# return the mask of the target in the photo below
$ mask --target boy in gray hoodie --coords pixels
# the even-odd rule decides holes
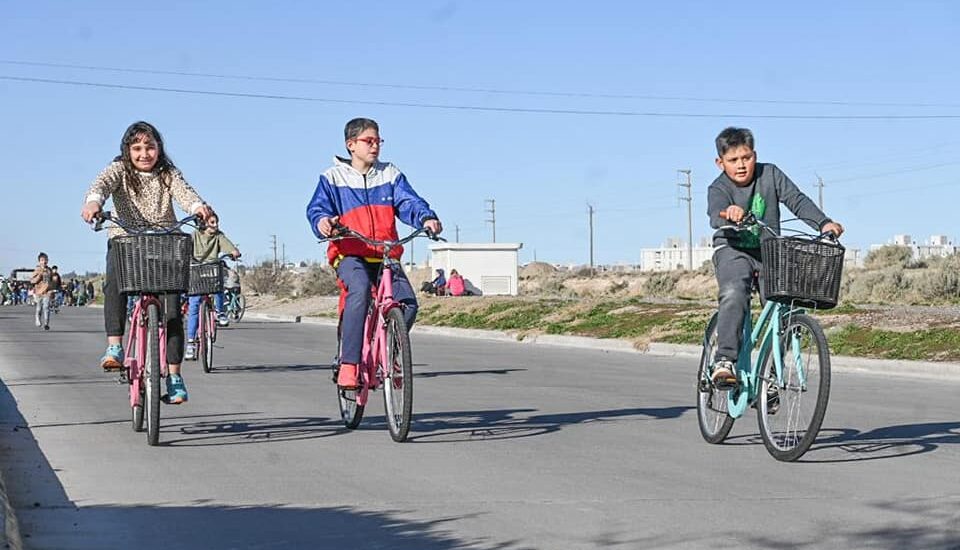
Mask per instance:
[[[753,133],[748,129],[728,127],[716,137],[717,158],[716,163],[722,172],[710,185],[708,191],[708,211],[711,227],[718,229],[713,237],[714,252],[713,259],[719,290],[719,303],[717,327],[718,339],[712,380],[719,389],[736,388],[737,380],[734,369],[738,356],[744,319],[749,313],[753,273],[761,268],[760,242],[765,236],[756,227],[754,231],[737,231],[719,228],[726,225],[740,223],[749,212],[776,232],[780,232],[779,204],[783,203],[794,215],[822,233],[833,232],[838,238],[843,232],[843,227],[829,218],[774,164],[756,162]]]

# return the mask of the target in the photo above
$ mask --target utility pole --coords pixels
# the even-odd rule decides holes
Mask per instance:
[[[823,208],[823,191],[824,183],[822,178],[818,174],[817,177],[818,181],[816,185],[819,189],[819,198],[818,205],[822,212]]]
[[[492,242],[496,243],[496,228],[495,205],[495,199],[485,199],[485,204],[489,203],[489,208],[484,211],[490,214],[490,219],[485,220],[485,222],[490,223],[492,227]]]
[[[455,231],[456,237],[455,242],[458,243],[460,242],[460,230],[459,225],[455,225]]]
[[[693,267],[692,248],[692,193],[691,169],[680,169],[677,172],[686,176],[686,183],[682,182],[678,184],[681,187],[685,187],[687,192],[685,197],[680,196],[680,200],[685,200],[688,204],[688,237],[687,250],[688,254],[687,263],[687,269],[692,271]]]
[[[277,251],[277,235],[273,234],[275,235],[271,235],[272,241],[272,247],[274,259],[273,260],[273,271],[276,272],[277,270],[277,264],[278,260]]]
[[[594,272],[594,249],[593,226],[593,217],[595,210],[593,206],[587,203],[588,211],[589,237],[589,261],[591,276]]]
[[[286,264],[285,247],[285,243],[283,243],[282,246],[282,256],[281,269],[285,268]]]

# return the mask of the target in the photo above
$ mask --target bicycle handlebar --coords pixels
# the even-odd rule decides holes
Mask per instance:
[[[168,234],[176,231],[185,225],[190,225],[199,229],[203,229],[203,223],[201,218],[195,214],[186,217],[176,222],[173,226],[166,228],[149,228],[137,227],[125,222],[116,216],[110,211],[101,211],[94,216],[95,222],[92,227],[92,231],[102,231],[104,222],[110,222],[130,233],[135,235],[152,233],[157,234]]]
[[[394,241],[383,241],[371,239],[346,226],[337,225],[333,228],[336,234],[325,238],[319,239],[319,243],[341,240],[347,238],[355,238],[371,246],[381,246],[385,248],[385,253],[390,249],[407,243],[418,237],[423,236],[435,241],[446,242],[446,239],[440,237],[425,227],[416,230],[404,238]]]
[[[759,226],[769,231],[774,236],[779,236],[768,224],[757,218],[753,212],[746,212],[743,218],[738,222],[733,225],[727,225],[721,226],[717,229],[728,229],[736,231],[744,231],[748,230],[754,226]],[[797,233],[817,239],[827,239],[833,242],[838,242],[839,237],[832,231],[823,232],[816,235],[809,234],[798,231]],[[729,220],[726,210],[721,210],[718,215],[722,219]],[[812,221],[804,218],[795,218],[787,221],[793,221],[797,220],[809,222]]]

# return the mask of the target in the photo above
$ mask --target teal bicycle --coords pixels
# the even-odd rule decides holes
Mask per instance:
[[[735,421],[753,407],[757,410],[760,434],[768,452],[779,461],[795,461],[805,454],[818,435],[828,405],[831,382],[830,353],[825,335],[819,323],[807,313],[807,309],[830,309],[837,304],[843,260],[844,248],[833,240],[831,235],[811,235],[781,236],[751,215],[738,224],[723,227],[739,231],[757,227],[772,234],[761,245],[763,273],[754,273],[754,290],[762,290],[764,305],[757,318],[745,317],[736,370],[739,385],[734,389],[718,389],[711,380],[717,343],[717,314],[713,315],[706,329],[697,380],[697,407],[700,432],[707,442],[717,444],[725,441]]]

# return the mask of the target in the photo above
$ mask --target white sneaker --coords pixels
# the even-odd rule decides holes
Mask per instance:
[[[36,319],[35,322],[36,327],[41,327],[41,321],[38,319]]]
[[[192,341],[188,341],[186,345],[185,349],[184,360],[196,360],[196,343]]]

